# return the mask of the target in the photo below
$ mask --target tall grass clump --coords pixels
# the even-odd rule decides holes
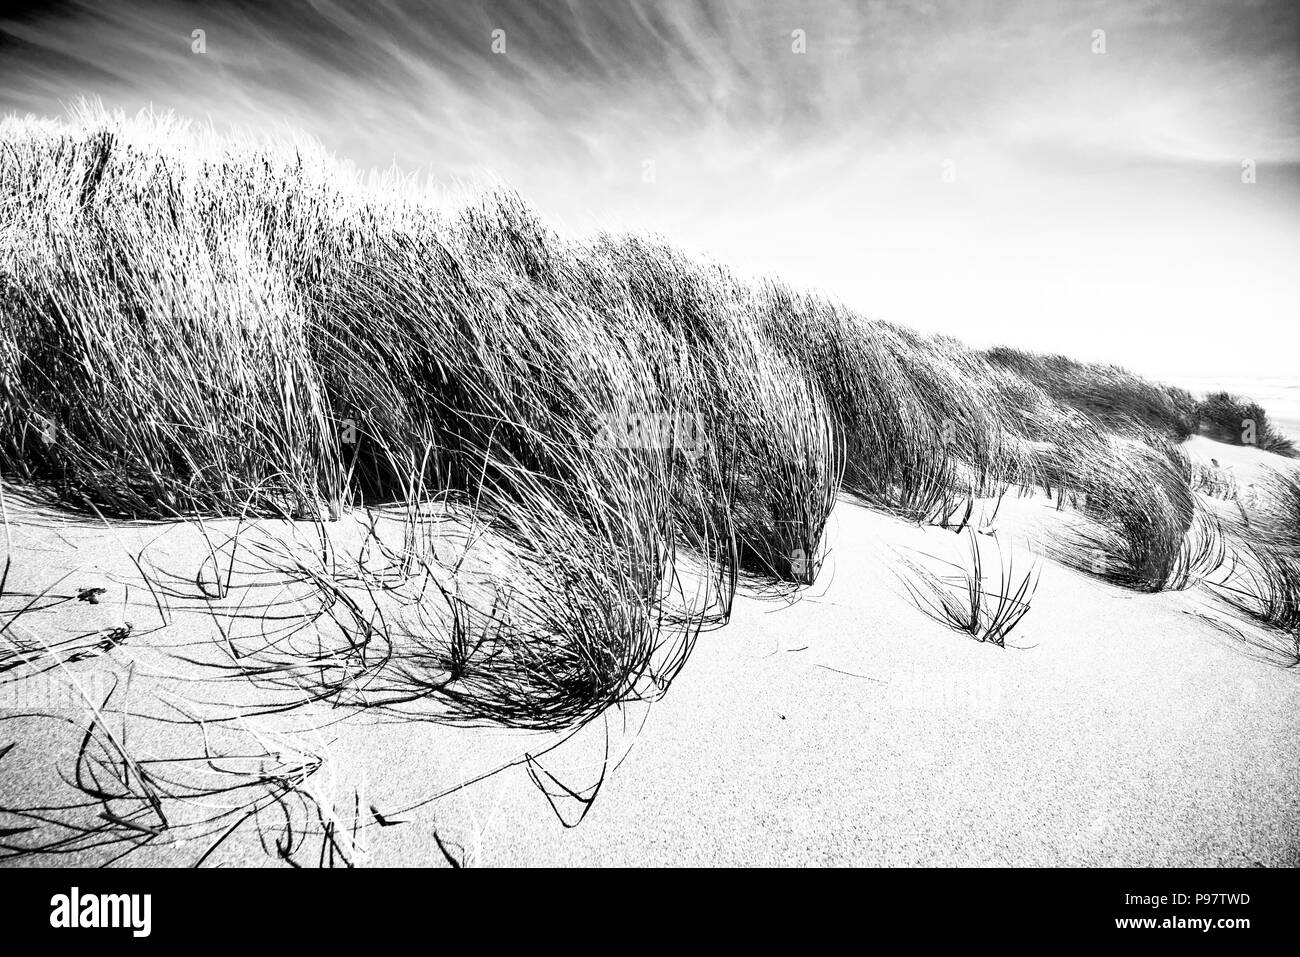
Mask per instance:
[[[3,463],[10,469],[49,477],[70,498],[126,514],[225,509],[247,501],[299,507],[305,494],[339,489],[341,461],[333,445],[329,403],[310,362],[304,318],[280,259],[290,237],[268,232],[261,216],[289,180],[311,181],[285,164],[246,165],[247,184],[216,182],[227,176],[214,161],[178,174],[163,151],[138,145],[138,128],[86,117],[84,126],[65,128],[5,121],[0,135],[0,229],[4,230],[0,271],[5,327],[0,373]]]
[[[1282,651],[1288,664],[1300,663],[1300,476],[1293,470],[1270,470],[1247,494],[1236,499],[1237,512],[1227,524],[1234,555],[1233,575],[1215,586],[1215,593],[1233,609],[1265,626],[1283,641],[1280,649],[1275,641],[1267,646],[1273,651]]]
[[[1061,504],[1071,504],[1085,519],[1070,536],[1050,546],[1054,554],[1066,564],[1127,588],[1141,591],[1182,590],[1223,564],[1225,554],[1221,531],[1214,519],[1199,508],[1191,484],[1191,462],[1179,448],[1152,435],[1145,441],[1098,431],[1079,431],[1041,454],[1041,463],[1049,484],[1057,489]]]
[[[1295,471],[1269,470],[1261,484],[1261,494],[1256,497],[1257,505],[1251,526],[1254,534],[1275,549],[1300,553],[1300,474]]]
[[[1264,645],[1273,653],[1281,652],[1284,660],[1290,666],[1300,664],[1300,553],[1290,550],[1281,550],[1247,541],[1238,553],[1233,575],[1227,581],[1215,585],[1214,592],[1218,597],[1237,612],[1265,626],[1273,637]]]
[[[966,350],[952,343],[926,340],[886,323],[866,320],[821,297],[798,292],[781,283],[770,280],[760,288],[758,304],[765,337],[820,389],[845,444],[845,488],[863,501],[912,520],[925,521],[951,514],[968,495],[999,485],[1008,464],[1005,453],[1009,439],[997,405],[991,405],[978,380],[967,377],[959,364]]]
[[[984,353],[990,362],[1014,371],[1042,389],[1058,404],[1079,410],[1109,429],[1126,432],[1133,422],[1179,442],[1195,433],[1197,426],[1197,403],[1192,394],[1181,388],[1151,382],[1120,367],[1107,364],[1079,362],[1060,355],[1043,355],[1006,347],[996,347]]]
[[[824,391],[766,339],[755,313],[754,294],[719,266],[694,263],[670,248],[635,237],[602,236],[584,253],[590,268],[598,268],[623,289],[635,307],[648,311],[680,346],[697,378],[703,434],[703,465],[723,494],[716,507],[731,514],[742,569],[758,575],[799,582],[809,582],[815,572],[822,533],[840,487],[846,454]]]
[[[1258,403],[1224,392],[1208,394],[1197,406],[1200,428],[1206,435],[1218,441],[1236,445],[1254,445],[1263,450],[1291,458],[1300,457],[1300,452],[1293,441],[1275,430],[1269,421],[1266,412]]]

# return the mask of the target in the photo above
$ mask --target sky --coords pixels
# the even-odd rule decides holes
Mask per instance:
[[[300,128],[361,168],[396,166],[450,181],[502,180],[565,232],[648,230],[748,275],[774,274],[844,301],[868,315],[962,338],[976,346],[1003,344],[1122,364],[1149,374],[1300,375],[1300,5],[1289,0],[1096,0],[849,2],[547,1],[167,3],[116,0],[19,5],[0,15],[0,112],[57,116],[83,95],[131,112],[148,107],[240,129]]]

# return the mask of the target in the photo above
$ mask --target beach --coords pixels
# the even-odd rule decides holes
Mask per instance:
[[[612,709],[574,734],[445,727],[413,711],[410,720],[321,702],[278,713],[257,713],[267,693],[213,674],[224,635],[213,615],[175,610],[169,627],[148,629],[157,608],[129,556],[148,543],[161,568],[203,564],[196,538],[157,523],[115,528],[10,504],[10,536],[38,561],[14,587],[71,594],[90,583],[106,589],[97,603],[69,601],[46,613],[45,639],[131,620],[139,636],[29,683],[6,682],[0,702],[0,746],[8,745],[0,795],[9,825],[17,808],[57,804],[77,766],[77,743],[95,720],[91,701],[64,691],[61,721],[31,719],[33,689],[76,681],[142,767],[206,753],[207,776],[238,769],[249,751],[273,755],[287,779],[310,764],[311,814],[269,803],[254,817],[228,813],[256,795],[238,793],[164,800],[166,827],[121,859],[125,863],[273,864],[285,819],[299,829],[295,863],[325,861],[322,833],[334,833],[330,856],[360,865],[737,865],[1294,866],[1300,862],[1299,774],[1293,745],[1300,728],[1300,689],[1294,675],[1209,622],[1225,615],[1202,588],[1148,595],[1122,590],[1034,555],[1036,536],[1069,519],[1039,497],[1005,501],[993,526],[998,546],[1042,570],[1030,611],[1003,648],[954,633],[921,614],[901,586],[899,555],[958,561],[965,540],[947,529],[918,527],[842,499],[831,516],[826,560],[815,586],[781,598],[741,589],[729,625],[702,634],[688,663],[661,701]],[[1190,450],[1196,458],[1265,455],[1196,439]],[[121,842],[64,856],[78,863],[103,863],[128,846]],[[147,810],[145,801],[109,802],[125,815]],[[195,824],[222,812],[221,827]],[[40,853],[13,862],[49,863]],[[45,837],[69,834],[42,824]]]

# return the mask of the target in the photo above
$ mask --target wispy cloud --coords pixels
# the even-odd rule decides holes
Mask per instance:
[[[1103,291],[1117,333],[1162,289],[1171,308],[1193,311],[1234,301],[1232,288],[1194,288],[1209,269],[1223,272],[1225,223],[1242,230],[1254,253],[1227,253],[1232,282],[1246,283],[1260,336],[1272,334],[1299,291],[1272,268],[1296,251],[1300,146],[1300,8],[1289,2],[836,2],[556,2],[413,3],[316,1],[265,3],[75,3],[0,20],[0,109],[51,114],[84,93],[131,110],[149,104],[217,122],[260,127],[288,121],[363,166],[397,163],[453,178],[497,174],[553,216],[575,225],[654,228],[693,248],[825,287],[876,313],[975,338],[1011,338],[1053,348],[1098,353],[1098,336],[1068,331],[1086,319],[1061,296],[1061,280]],[[1184,346],[1133,343],[1124,358],[1148,366],[1202,364],[1217,359]],[[1132,245],[1179,249],[1180,260],[1138,270],[1114,255]],[[1244,157],[1263,169],[1253,198],[1238,180]],[[1055,308],[1063,328],[1044,334],[1040,312]],[[206,53],[190,52],[194,29],[206,30]],[[939,180],[945,160],[957,171],[957,184]],[[655,184],[642,182],[646,161],[655,163]],[[795,30],[803,31],[806,53],[794,52]],[[1105,30],[1105,54],[1096,53],[1096,30]]]

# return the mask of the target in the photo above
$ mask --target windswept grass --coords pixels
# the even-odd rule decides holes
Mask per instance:
[[[1252,491],[1239,513],[1243,519],[1239,531],[1242,536],[1275,550],[1300,554],[1300,474],[1295,471],[1269,470]]]
[[[1042,389],[1057,403],[1079,410],[1111,430],[1126,431],[1134,422],[1174,440],[1185,439],[1196,432],[1198,419],[1197,400],[1184,389],[1151,382],[1118,366],[1094,363],[1083,363],[1058,355],[1042,355],[1005,347],[997,347],[985,353],[989,361],[1019,374]]]
[[[1275,658],[1280,649],[1289,665],[1300,664],[1300,476],[1293,470],[1272,470],[1246,495],[1236,499],[1237,512],[1226,523],[1234,555],[1233,572],[1226,581],[1216,584],[1214,592],[1234,610],[1265,627],[1273,635],[1267,648]]]
[[[1082,516],[1074,535],[1048,545],[1051,554],[1064,563],[1118,585],[1140,591],[1178,590],[1189,586],[1223,565],[1225,555],[1221,531],[1216,520],[1199,507],[1191,487],[1192,465],[1180,449],[1151,435],[1144,441],[1094,431],[1075,435],[1069,444],[1055,447],[1043,455],[1043,467],[1061,505],[1072,504]]]
[[[1256,544],[1247,544],[1235,574],[1226,582],[1215,587],[1216,594],[1237,612],[1263,625],[1281,639],[1281,649],[1274,643],[1268,647],[1275,654],[1281,650],[1288,666],[1300,665],[1300,557],[1292,552],[1278,551]]]
[[[1258,403],[1224,392],[1211,393],[1197,405],[1197,413],[1201,430],[1214,440],[1236,445],[1252,445],[1269,452],[1292,458],[1300,457],[1300,451],[1292,440],[1274,430],[1265,411]]]
[[[454,201],[394,176],[360,177],[310,143],[227,139],[155,115],[130,118],[83,107],[64,122],[5,119],[0,130],[0,471],[50,487],[63,501],[117,516],[335,522],[351,514],[402,514],[403,544],[370,542],[384,568],[283,554],[262,572],[317,599],[302,628],[330,631],[341,643],[309,653],[280,631],[255,649],[272,660],[256,673],[242,652],[229,663],[243,679],[315,681],[308,696],[341,702],[362,683],[387,704],[429,703],[442,720],[553,728],[583,722],[614,704],[662,693],[684,662],[700,629],[726,621],[739,582],[795,588],[816,578],[828,516],[840,493],[907,520],[969,531],[975,500],[1043,488],[1082,517],[1080,539],[1061,545],[1064,560],[1141,591],[1184,587],[1222,559],[1214,525],[1198,512],[1188,460],[1168,441],[1193,431],[1191,397],[1116,369],[1000,349],[986,353],[857,315],[839,304],[773,280],[751,283],[644,236],[561,237],[512,193],[491,192]],[[509,570],[481,589],[439,576],[424,520],[431,507],[451,507],[508,555]],[[993,588],[989,606],[974,545],[976,591],[956,622],[980,639],[1001,643],[1028,607],[1029,575]],[[221,607],[221,590],[200,597]]]

